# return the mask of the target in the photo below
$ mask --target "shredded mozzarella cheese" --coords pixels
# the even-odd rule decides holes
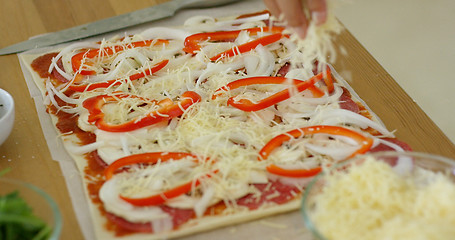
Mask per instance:
[[[384,239],[451,239],[455,234],[455,206],[453,202],[455,195],[455,185],[446,175],[419,168],[413,172],[411,176],[397,174],[390,166],[383,162],[369,158],[359,166],[352,166],[347,174],[337,173],[326,178],[326,184],[321,193],[312,200],[316,203],[316,208],[311,216],[318,229],[329,240],[343,239],[363,239],[367,240]]]

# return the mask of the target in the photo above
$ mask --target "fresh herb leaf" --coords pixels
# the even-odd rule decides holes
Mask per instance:
[[[31,207],[22,199],[17,191],[16,191],[0,197],[0,240],[19,240],[26,239],[41,240],[48,239],[51,232],[50,227],[41,219],[34,215]]]
[[[12,169],[8,167],[9,168],[6,168],[2,170],[0,170],[0,177],[7,173]]]

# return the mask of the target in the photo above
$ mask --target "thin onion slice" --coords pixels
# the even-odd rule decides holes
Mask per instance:
[[[58,111],[67,112],[65,113],[75,114],[79,112],[77,108],[71,108],[67,106],[62,107],[60,106],[59,105],[55,99],[55,94],[53,90],[52,89],[52,82],[51,84],[49,80],[46,83],[46,89],[48,94],[45,99],[44,101],[50,101],[51,104],[56,107]]]
[[[361,115],[348,110],[342,109],[332,109],[334,110],[326,111],[322,112],[315,117],[322,119],[322,124],[329,125],[334,125],[343,123],[347,123],[354,124],[364,129],[370,127],[376,130],[385,136],[393,136],[393,134],[380,124],[375,122],[368,118]]]

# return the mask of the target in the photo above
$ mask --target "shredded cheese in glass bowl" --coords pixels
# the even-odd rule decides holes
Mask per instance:
[[[305,223],[315,238],[323,240],[356,239],[370,240],[383,239],[393,240],[398,239],[427,239],[438,240],[452,239],[455,234],[455,205],[453,201],[455,197],[455,161],[450,159],[430,154],[407,152],[381,152],[373,154],[359,156],[328,169],[317,176],[307,188],[303,199],[302,210]]]

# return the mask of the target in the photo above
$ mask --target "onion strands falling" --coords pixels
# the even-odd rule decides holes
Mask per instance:
[[[74,107],[74,108],[67,106],[59,106],[55,98],[55,96],[59,97],[61,100],[70,104],[76,104],[80,102],[76,99],[73,99],[68,97],[64,94],[55,89],[55,88],[49,80],[47,80],[45,86],[46,84],[47,94],[48,92],[47,98],[58,111],[62,111],[71,114],[78,113],[78,107]]]

